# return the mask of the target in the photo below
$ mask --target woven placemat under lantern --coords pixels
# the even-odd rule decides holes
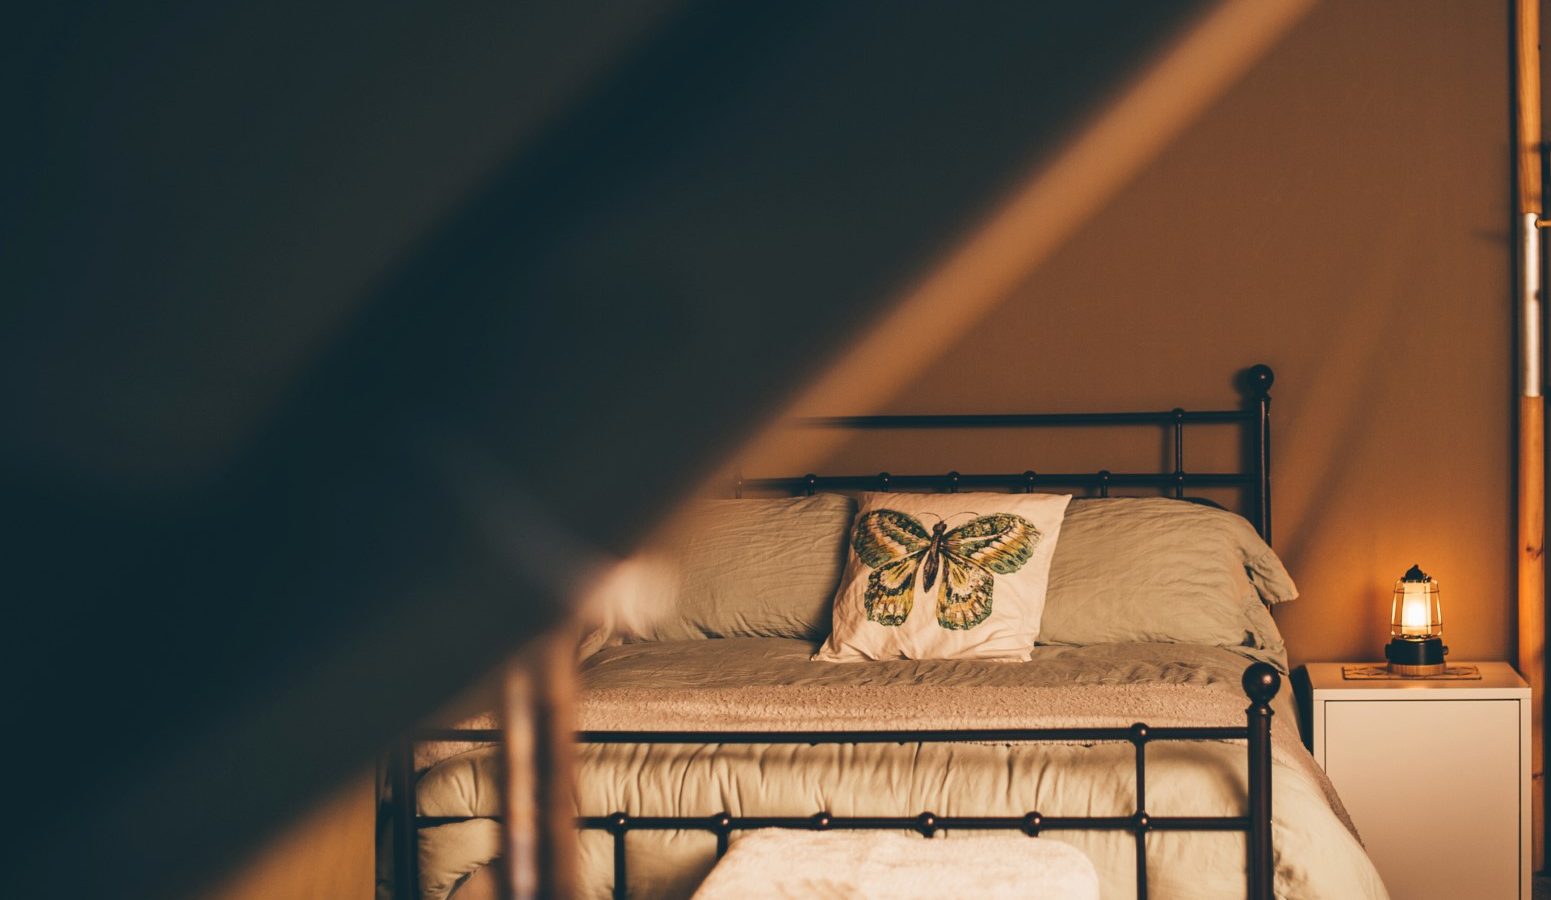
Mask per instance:
[[[1404,675],[1393,672],[1387,664],[1358,664],[1342,666],[1342,672],[1344,680],[1480,680],[1482,676],[1478,666],[1472,665],[1446,666],[1442,673],[1430,675],[1423,677]]]

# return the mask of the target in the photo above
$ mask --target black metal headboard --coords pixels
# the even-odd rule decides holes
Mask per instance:
[[[1031,492],[1038,488],[1060,487],[1096,491],[1099,497],[1109,496],[1110,488],[1133,487],[1157,488],[1183,499],[1188,488],[1238,488],[1245,493],[1250,519],[1266,543],[1272,542],[1269,393],[1275,377],[1270,367],[1261,363],[1244,371],[1245,405],[1237,410],[1189,411],[1180,408],[1159,412],[1113,412],[1037,414],[891,415],[817,418],[798,420],[801,426],[869,430],[892,429],[1032,428],[1157,425],[1171,430],[1173,440],[1172,471],[1125,473],[1104,469],[1088,473],[1050,473],[1031,470],[1013,474],[968,474],[952,471],[942,474],[914,475],[889,474],[825,476],[810,474],[795,477],[737,478],[736,493],[740,497],[745,489],[778,490],[811,494],[818,490],[891,490],[930,489],[954,492],[964,488],[998,488]],[[1246,441],[1239,472],[1192,472],[1185,469],[1184,434],[1186,425],[1238,423],[1244,430]]]

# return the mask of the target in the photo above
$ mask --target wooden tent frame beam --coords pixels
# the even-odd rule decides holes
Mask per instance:
[[[1514,60],[1517,270],[1517,432],[1518,454],[1516,507],[1517,513],[1518,631],[1517,666],[1532,688],[1533,869],[1541,872],[1546,859],[1544,752],[1545,656],[1546,634],[1544,537],[1545,533],[1545,429],[1542,391],[1541,228],[1545,227],[1542,178],[1543,150],[1540,79],[1540,0],[1514,0]]]

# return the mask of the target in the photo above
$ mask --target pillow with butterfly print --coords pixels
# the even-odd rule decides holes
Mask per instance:
[[[813,658],[822,661],[959,658],[1028,661],[1040,629],[1051,561],[1070,495],[973,493],[946,494],[864,493],[850,533],[847,563],[834,603],[832,634]]]

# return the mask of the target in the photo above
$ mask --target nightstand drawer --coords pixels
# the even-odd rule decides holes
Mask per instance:
[[[1326,771],[1350,812],[1387,887],[1396,899],[1435,897],[1514,898],[1520,896],[1520,703],[1515,700],[1438,700],[1423,702],[1392,700],[1330,700],[1324,705],[1324,757]]]

